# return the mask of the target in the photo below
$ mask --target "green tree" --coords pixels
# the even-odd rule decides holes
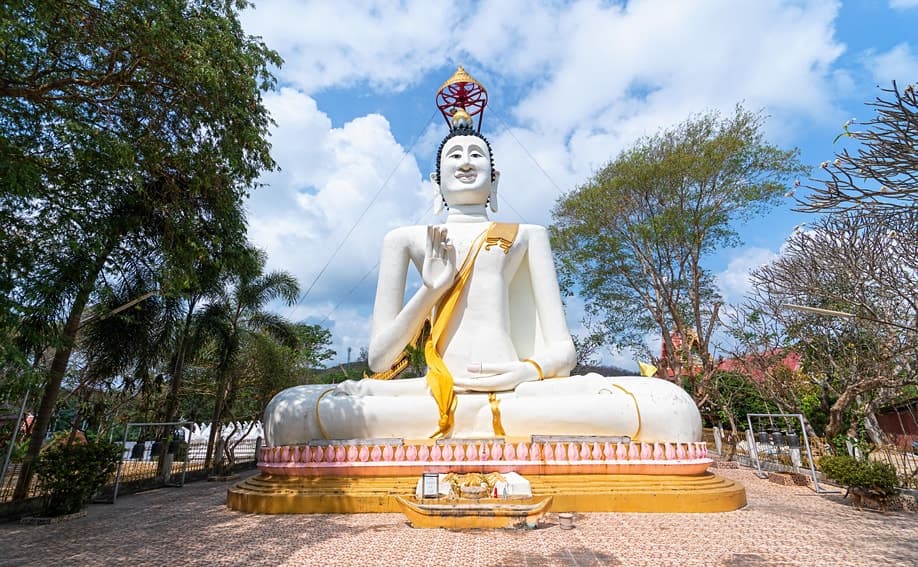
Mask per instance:
[[[736,449],[736,444],[740,439],[739,432],[748,413],[766,413],[768,409],[767,405],[760,395],[755,381],[749,376],[739,372],[724,371],[718,370],[711,374],[709,389],[710,395],[710,405],[702,408],[703,417],[721,423],[726,422],[729,430],[726,440],[729,446],[728,460],[732,459]]]
[[[130,309],[110,317],[103,317],[86,327],[82,346],[93,370],[89,378],[104,379],[119,376],[123,387],[129,390],[136,386],[150,394],[146,382],[152,379],[168,387],[164,400],[158,400],[156,416],[144,416],[141,420],[174,421],[178,416],[179,400],[187,364],[195,360],[204,345],[203,334],[196,331],[201,318],[196,316],[209,298],[219,296],[230,275],[230,270],[246,262],[249,252],[244,249],[216,260],[208,254],[195,261],[195,277],[186,288],[156,295]],[[119,287],[107,289],[94,309],[104,312],[143,294],[146,289],[156,289],[155,273],[143,271],[136,273]]]
[[[0,18],[0,153],[0,183],[7,189],[0,197],[0,228],[11,237],[0,239],[1,337],[14,325],[25,345],[16,349],[35,358],[49,346],[54,351],[17,495],[24,497],[31,471],[56,403],[85,310],[100,285],[134,263],[147,263],[154,271],[162,289],[184,288],[195,276],[193,265],[196,258],[243,246],[245,228],[241,202],[262,170],[273,167],[266,136],[270,121],[260,93],[274,84],[268,66],[281,63],[277,55],[243,32],[237,14],[246,2],[215,0],[78,0],[54,3],[21,1],[7,2]]]
[[[596,173],[587,183],[559,199],[554,209],[555,224],[551,231],[563,287],[578,291],[586,299],[588,316],[613,346],[643,349],[647,333],[661,334],[667,356],[656,363],[663,373],[693,376],[693,393],[700,406],[708,398],[707,381],[716,367],[710,340],[717,326],[721,300],[713,284],[713,274],[703,266],[706,257],[718,249],[739,244],[734,224],[775,205],[786,190],[786,183],[806,170],[797,159],[797,150],[784,151],[765,142],[763,135],[763,117],[738,108],[726,118],[714,112],[697,116],[652,137],[641,139]]]
[[[316,369],[321,367],[326,361],[334,357],[336,352],[330,348],[332,341],[332,336],[329,330],[318,325],[301,323],[297,327],[300,344],[297,354],[297,359],[296,367],[299,371],[304,383],[310,382]]]
[[[790,338],[782,321],[777,320],[769,314],[770,309],[755,300],[757,296],[753,292],[743,305],[735,306],[725,318],[725,330],[729,339],[723,348],[730,358],[734,370],[746,376],[757,397],[763,400],[771,408],[762,407],[758,412],[768,408],[767,414],[776,409],[782,413],[802,413],[805,418],[804,425],[811,436],[822,434],[822,419],[813,410],[812,401],[820,395],[818,385],[800,366],[798,357],[802,356],[796,342]],[[816,424],[809,421],[811,416],[816,418]],[[781,307],[775,306],[780,314]]]
[[[236,439],[237,445],[249,432],[238,432],[237,427],[240,422],[248,422],[251,428],[260,419],[269,401],[282,389],[309,382],[314,367],[335,354],[328,347],[332,337],[328,330],[314,325],[294,324],[293,330],[297,338],[295,346],[286,341],[280,342],[271,334],[261,332],[247,333],[242,342],[236,361],[231,370],[230,387],[224,409],[224,422],[230,430],[226,437]],[[233,463],[235,445],[228,444],[225,453],[231,467]]]
[[[199,331],[205,334],[210,344],[215,386],[210,438],[205,461],[211,463],[215,441],[227,414],[231,412],[239,393],[245,365],[241,362],[243,353],[261,355],[261,363],[265,364],[264,355],[272,352],[257,343],[261,337],[270,339],[284,347],[295,349],[302,347],[303,329],[276,314],[265,310],[269,303],[278,300],[289,306],[296,302],[300,288],[294,276],[280,271],[263,273],[265,258],[263,252],[252,250],[249,265],[232,275],[227,290],[212,299],[200,315]]]

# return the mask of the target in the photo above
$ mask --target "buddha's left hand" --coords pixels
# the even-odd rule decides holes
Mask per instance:
[[[514,361],[505,363],[485,363],[468,365],[467,371],[482,375],[482,377],[458,377],[453,379],[456,387],[472,391],[485,391],[489,392],[514,390],[520,383],[539,380],[538,372],[532,364],[520,361]]]

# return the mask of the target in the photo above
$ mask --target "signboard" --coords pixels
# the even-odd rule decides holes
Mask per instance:
[[[422,498],[439,498],[439,477],[438,473],[423,473],[422,478]]]

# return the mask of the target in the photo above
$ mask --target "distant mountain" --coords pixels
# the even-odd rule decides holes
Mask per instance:
[[[577,365],[571,372],[572,375],[583,375],[589,373],[596,373],[605,376],[634,376],[639,374],[636,371],[632,370],[627,370],[613,365],[605,366],[581,365]]]
[[[311,371],[310,383],[337,383],[349,379],[358,380],[362,378],[364,373],[370,371],[366,361],[356,361],[354,362],[338,364],[324,369],[316,369]]]

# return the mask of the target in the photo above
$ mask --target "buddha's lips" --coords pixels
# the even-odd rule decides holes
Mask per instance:
[[[477,172],[460,172],[455,175],[455,178],[465,183],[469,183],[475,181],[477,177]]]

